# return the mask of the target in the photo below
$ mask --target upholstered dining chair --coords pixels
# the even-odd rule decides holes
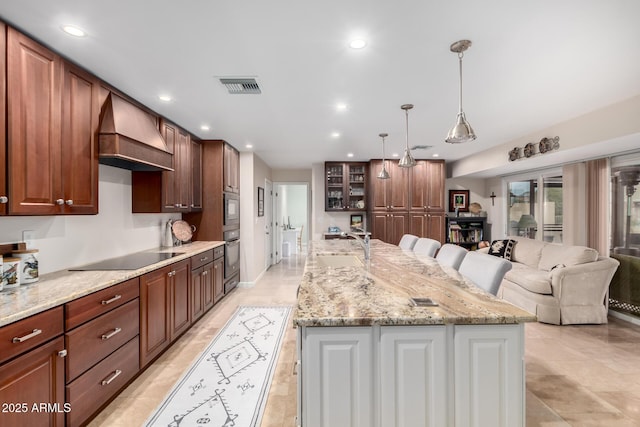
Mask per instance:
[[[512,269],[512,264],[504,258],[499,257],[474,251],[470,251],[465,256],[460,266],[459,271],[462,275],[474,282],[477,286],[496,296],[505,273]]]
[[[408,250],[413,250],[414,247],[418,239],[418,237],[414,235],[408,234],[404,234],[401,239],[398,245],[401,249]]]
[[[447,243],[442,246],[437,253],[436,257],[435,257],[439,264],[449,266],[457,270],[459,269],[460,265],[468,252],[465,248],[458,245],[452,244]]]
[[[433,258],[435,256],[436,252],[441,246],[440,242],[436,240],[428,238],[419,238],[415,244],[413,248],[414,253],[420,255],[428,256]]]

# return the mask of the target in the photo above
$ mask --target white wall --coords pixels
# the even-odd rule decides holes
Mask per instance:
[[[131,171],[100,164],[99,173],[99,215],[0,217],[0,243],[12,243],[22,241],[22,230],[31,230],[35,232],[34,248],[39,249],[39,267],[42,274],[60,270],[160,246],[162,233],[167,220],[181,216],[172,214],[131,214]]]
[[[265,178],[272,181],[271,170],[260,157],[251,152],[240,152],[240,159],[240,252],[241,261],[240,278],[242,283],[254,283],[263,273],[265,269],[265,216],[257,217],[257,186],[265,188]]]

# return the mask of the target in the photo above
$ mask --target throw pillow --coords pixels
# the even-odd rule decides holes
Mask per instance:
[[[514,241],[516,240],[507,239],[503,240],[493,240],[489,248],[489,254],[495,256],[504,258],[511,261],[512,253],[514,245],[518,242]]]

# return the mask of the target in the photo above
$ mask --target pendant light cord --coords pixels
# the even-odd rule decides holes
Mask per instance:
[[[462,64],[463,52],[459,52],[458,54],[459,60],[459,114],[463,113],[462,106]]]

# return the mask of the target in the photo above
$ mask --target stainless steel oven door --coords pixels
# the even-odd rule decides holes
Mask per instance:
[[[239,271],[240,267],[240,239],[235,240],[227,241],[225,247],[225,261],[224,276],[225,280],[230,278]]]
[[[237,194],[229,193],[224,193],[223,196],[224,203],[223,224],[224,226],[228,226],[239,225],[239,198]]]

